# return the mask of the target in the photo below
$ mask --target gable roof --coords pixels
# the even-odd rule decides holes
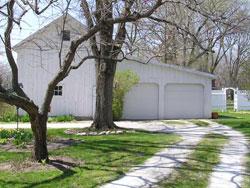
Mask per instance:
[[[160,66],[170,69],[176,70],[184,72],[186,72],[198,75],[205,77],[212,78],[210,79],[215,79],[219,77],[216,75],[215,75],[208,73],[194,70],[173,65],[168,64],[160,62],[153,60],[151,60],[143,58],[131,56],[126,56],[127,59],[136,62],[145,64],[149,64],[153,65]]]
[[[43,33],[44,32],[50,27],[53,25],[62,23],[63,19],[64,19],[64,15],[61,15],[61,16],[57,18],[43,27],[27,37],[27,38],[24,39],[15,45],[13,47],[14,50],[16,50],[22,46],[26,43],[30,42],[31,41],[36,38],[37,38],[38,35]],[[87,27],[79,21],[69,14],[67,14],[67,22],[72,20],[76,22],[83,27],[87,29]]]
[[[218,78],[218,76],[211,74],[203,72],[190,69],[177,66],[164,63],[153,60],[132,56],[126,56],[128,59],[133,61],[145,64],[150,64],[167,68],[180,71],[191,73],[209,78],[214,79]],[[26,43],[30,42],[40,34],[42,33],[51,26],[58,23],[61,23],[63,18],[64,18],[64,15],[62,15],[51,22],[37,31],[18,43],[14,46],[13,47],[14,50],[16,50]],[[79,21],[69,14],[67,16],[67,21],[71,21],[72,20],[76,22],[81,26],[86,29],[87,29],[87,27]]]

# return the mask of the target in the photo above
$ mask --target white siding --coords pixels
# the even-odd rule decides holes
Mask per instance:
[[[89,61],[85,63],[77,70],[72,70],[69,76],[58,84],[63,86],[63,96],[54,96],[51,105],[51,112],[48,114],[51,116],[56,116],[60,115],[71,114],[75,116],[79,116],[89,118],[92,116],[92,88],[95,83],[95,69],[93,61]],[[53,78],[59,69],[59,63],[58,55],[57,51],[53,50],[46,51],[40,52],[35,49],[24,49],[19,51],[18,60],[18,65],[20,70],[19,77],[21,83],[23,83],[24,89],[30,98],[41,108],[48,84]],[[80,58],[76,55],[75,62],[80,62]],[[81,51],[82,55],[87,52]],[[23,111],[21,114],[25,114]]]
[[[207,77],[191,73],[163,67],[158,65],[149,64],[145,64],[125,60],[122,62],[118,63],[117,70],[130,70],[138,72],[140,79],[140,83],[151,83],[159,85],[159,101],[154,101],[159,104],[159,109],[158,111],[159,115],[159,119],[165,119],[165,86],[168,84],[199,84],[204,87],[203,94],[204,97],[202,102],[204,107],[203,114],[198,118],[211,118],[211,79]],[[123,112],[126,113],[128,112]]]
[[[186,70],[170,67],[165,67],[154,64],[144,64],[125,60],[118,64],[117,70],[132,70],[138,72],[140,77],[140,85],[136,88],[126,95],[125,104],[124,118],[139,119],[165,119],[165,86],[169,84],[203,85],[203,100],[198,100],[197,105],[203,105],[204,108],[200,115],[200,118],[211,118],[211,79],[203,74]],[[16,50],[18,54],[18,64],[20,72],[19,77],[24,86],[24,89],[33,101],[41,107],[46,91],[48,84],[53,78],[59,69],[59,59],[58,55],[60,47],[61,27],[61,23],[56,23],[45,27],[47,28],[33,36],[32,41],[28,40],[17,47]],[[89,60],[82,65],[78,70],[72,70],[69,76],[60,83],[63,87],[63,96],[56,96],[52,99],[50,116],[69,114],[89,118],[93,115],[95,96],[93,89],[95,86],[95,66],[93,60]],[[79,33],[85,33],[85,27],[80,24],[77,21],[73,20],[67,23],[66,30],[71,30],[72,34],[71,38],[75,38]],[[74,64],[79,62],[85,56],[89,50],[89,43],[83,43],[75,57]],[[64,42],[61,60],[63,59],[71,42]],[[197,114],[197,109],[193,109]]]
[[[47,28],[41,32],[39,32],[30,40],[18,47],[16,50],[18,54],[18,66],[20,71],[19,76],[19,80],[23,85],[25,91],[32,100],[41,108],[48,84],[53,78],[59,70],[59,54],[62,24],[60,21],[45,27]],[[51,105],[51,109],[50,116],[55,116],[69,114],[82,117],[91,118],[92,114],[92,88],[95,83],[95,76],[94,63],[90,60],[82,65],[79,69],[71,71],[70,75],[58,84],[63,86],[63,96],[54,96]],[[84,26],[73,19],[65,24],[65,30],[71,30],[71,40],[75,39],[80,33],[82,34],[86,31]],[[79,63],[82,57],[86,56],[87,54],[88,43],[84,43],[79,48],[78,52],[75,56],[73,64]],[[64,41],[61,58],[63,60],[70,44],[70,41]],[[22,110],[21,114],[26,114]]]

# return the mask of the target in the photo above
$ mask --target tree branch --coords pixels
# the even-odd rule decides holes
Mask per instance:
[[[1,90],[2,90],[0,86],[0,89],[0,101],[3,102],[7,103],[8,104],[17,106],[30,113],[31,112],[38,109],[38,107],[33,103],[34,102],[27,99],[14,94],[9,93],[5,92],[2,92]]]
[[[91,15],[88,4],[86,0],[82,0],[82,6],[85,18],[86,18],[87,22],[88,29],[90,29],[94,27],[94,25]],[[98,48],[97,44],[96,46],[97,42],[95,34],[94,36],[90,38],[90,43],[93,54],[96,56],[100,55],[100,53],[98,49]]]
[[[12,53],[11,44],[11,34],[13,27],[13,20],[14,16],[13,13],[13,9],[15,2],[15,0],[10,0],[7,6],[8,8],[8,16],[9,14],[7,26],[4,34],[5,40],[5,47],[6,55],[12,71],[12,85],[13,89],[18,95],[28,99],[27,95],[24,92],[19,86],[18,81],[18,69]]]

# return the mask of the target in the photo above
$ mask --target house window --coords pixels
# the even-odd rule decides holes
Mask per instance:
[[[70,41],[70,30],[66,30],[62,31],[62,37],[63,41]]]
[[[62,96],[62,91],[63,87],[61,86],[56,86],[54,90],[54,96]]]

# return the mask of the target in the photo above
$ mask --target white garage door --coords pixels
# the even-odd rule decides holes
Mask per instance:
[[[158,114],[159,98],[159,90],[158,85],[154,84],[148,84],[150,83],[144,84],[141,83],[136,86],[132,88],[130,92],[125,95],[124,106],[123,115],[123,119],[157,119],[159,118]]]
[[[204,88],[202,85],[198,84],[167,84],[165,87],[165,118],[168,119],[189,118],[203,118],[204,116]]]

